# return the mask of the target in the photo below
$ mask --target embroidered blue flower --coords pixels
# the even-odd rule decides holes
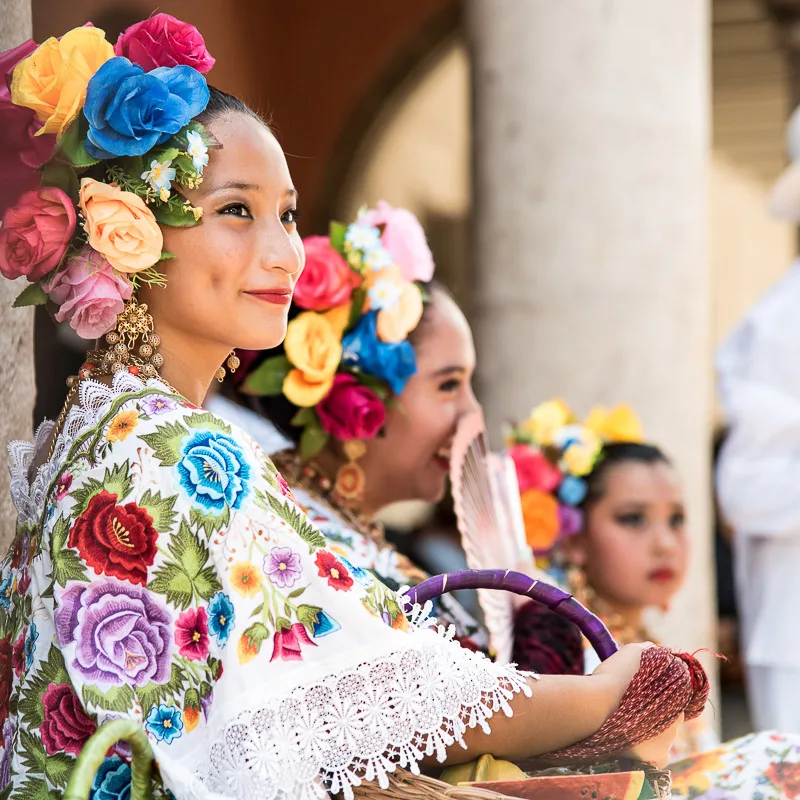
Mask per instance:
[[[317,620],[313,625],[313,638],[319,638],[340,630],[341,625],[326,612],[321,609],[317,614]]]
[[[116,57],[105,62],[89,81],[83,113],[90,124],[85,147],[93,158],[106,159],[122,156],[141,156],[157,145],[163,144],[206,108],[209,98],[208,86],[202,74],[189,66],[162,67],[146,72],[139,66],[122,57]]]
[[[558,496],[561,501],[569,505],[576,506],[580,504],[585,498],[587,493],[587,485],[585,481],[580,478],[570,475],[566,475],[560,485],[558,491]]]
[[[372,311],[363,315],[355,327],[343,338],[343,363],[354,367],[367,374],[385,381],[395,395],[400,395],[413,374],[417,371],[416,357],[412,344],[406,340],[400,343],[387,343],[380,341],[377,335],[377,313]]]
[[[10,606],[13,593],[13,573],[11,571],[0,584],[0,607],[8,609]]]
[[[32,666],[34,658],[36,644],[39,634],[35,622],[31,621],[27,636],[25,641],[24,648],[26,663],[26,669],[28,669]]]
[[[347,567],[350,572],[352,577],[361,585],[366,588],[369,588],[375,581],[374,576],[368,571],[360,567],[354,565],[346,559],[340,556],[339,560]]]
[[[151,708],[147,716],[145,729],[159,741],[163,741],[167,744],[171,744],[173,740],[181,736],[184,725],[180,709],[162,703],[158,706]]]
[[[104,759],[95,776],[90,795],[90,800],[129,800],[131,793],[131,768],[127,763],[117,756]]]
[[[211,598],[208,607],[208,628],[211,634],[216,637],[221,647],[223,647],[227,644],[231,630],[235,623],[235,617],[234,606],[228,595],[220,591]]]
[[[222,433],[209,431],[197,431],[183,446],[180,460],[177,465],[181,485],[191,499],[194,507],[204,513],[221,514],[226,508],[239,509],[249,493],[250,468],[241,449],[234,439]]]

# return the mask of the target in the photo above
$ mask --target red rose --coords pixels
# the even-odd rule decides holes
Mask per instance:
[[[177,19],[167,13],[159,13],[126,29],[118,38],[114,48],[115,55],[124,57],[148,71],[160,67],[172,67],[183,65],[191,67],[202,73],[206,73],[214,66],[215,60],[207,51],[203,37],[195,26]]]
[[[547,458],[534,448],[524,444],[514,446],[509,453],[515,465],[519,486],[521,493],[531,489],[536,489],[546,493],[554,491],[562,479],[562,473],[549,462]]]
[[[319,576],[327,579],[329,586],[339,591],[349,590],[353,584],[353,580],[350,576],[348,571],[342,563],[337,560],[333,554],[325,550],[320,550],[317,554],[315,561],[317,567]]]
[[[350,299],[353,291],[361,283],[361,277],[351,268],[340,254],[330,246],[328,237],[312,236],[303,240],[306,257],[305,266],[296,284],[294,291],[294,302],[301,308],[311,310],[327,310],[347,303]]]
[[[26,659],[24,649],[28,630],[26,626],[20,635],[14,643],[12,650],[12,667],[17,677],[20,677],[25,668]]]
[[[116,505],[117,495],[102,491],[92,498],[87,508],[76,521],[70,533],[68,542],[71,547],[77,548],[83,560],[99,574],[104,574],[143,585],[147,584],[147,570],[153,563],[157,552],[156,541],[158,534],[154,527],[152,518],[149,513],[132,502],[122,506]]]
[[[781,789],[784,796],[789,797],[800,797],[800,763],[781,762],[771,764],[764,773],[767,779],[774,784],[777,788]]]
[[[44,721],[39,730],[42,742],[46,751],[49,755],[65,752],[75,756],[79,755],[83,746],[96,729],[96,724],[86,713],[72,687],[66,683],[58,684],[50,683],[42,697]]]
[[[340,440],[373,438],[385,424],[386,411],[383,403],[372,390],[362,384],[352,375],[340,373],[335,376],[333,385],[327,396],[317,405],[316,410],[324,429]]]
[[[13,658],[12,647],[9,639],[5,638],[0,641],[0,727],[5,721],[9,715],[10,698],[13,680]]]
[[[0,229],[0,273],[9,280],[24,276],[31,282],[36,282],[55,269],[63,258],[76,227],[76,210],[70,198],[60,189],[48,186],[23,194],[14,206],[5,211]]]

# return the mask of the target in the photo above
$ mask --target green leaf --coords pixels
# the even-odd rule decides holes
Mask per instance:
[[[348,322],[347,329],[349,329],[356,325],[362,315],[367,296],[367,290],[360,286],[359,288],[355,289],[352,295],[352,304],[349,321]]]
[[[197,689],[191,688],[186,691],[184,698],[184,709],[190,709],[200,710],[200,695]]]
[[[192,414],[185,419],[186,424],[191,427],[223,433],[231,435],[231,427],[221,419],[210,412],[202,412],[204,413]]]
[[[153,519],[153,525],[159,533],[164,533],[170,531],[175,523],[176,514],[174,507],[178,497],[175,495],[164,498],[159,492],[154,493],[148,488],[136,504],[147,511]]]
[[[215,532],[224,528],[230,520],[230,511],[227,504],[219,515],[208,514],[204,514],[195,508],[191,508],[190,513],[190,520],[191,524],[209,536]]]
[[[176,255],[172,253],[166,251],[162,251],[161,255],[157,263],[167,260],[176,258]]]
[[[85,565],[77,553],[67,547],[63,549],[53,551],[53,578],[54,582],[63,587],[70,581],[81,581],[86,580],[86,576]]]
[[[103,692],[91,684],[84,684],[82,688],[82,695],[84,703],[88,706],[121,713],[129,711],[134,698],[133,689],[128,685],[117,686],[110,688],[107,692]]]
[[[190,529],[186,523],[182,521],[177,534],[172,537],[169,548],[179,563],[189,576],[196,576],[206,564],[209,557],[209,550]]]
[[[323,429],[321,425],[314,425],[313,424],[305,427],[301,436],[299,447],[300,456],[304,459],[308,459],[312,458],[320,452],[327,442],[329,437],[329,433]]]
[[[319,614],[322,612],[322,608],[311,605],[300,605],[297,609],[297,618],[306,628],[310,635],[313,634],[314,626],[319,622]]]
[[[71,496],[75,503],[73,513],[76,518],[84,513],[88,507],[92,499],[106,488],[101,482],[93,478],[88,478],[80,488],[72,491]]]
[[[77,203],[79,196],[79,182],[76,172],[69,165],[50,161],[42,168],[41,177],[41,182],[42,186],[52,186],[60,189],[68,195],[73,202]]]
[[[166,684],[149,683],[142,687],[138,687],[135,691],[135,695],[142,708],[142,713],[145,718],[152,707],[181,694],[186,683],[186,677],[178,664],[173,663],[170,679]]]
[[[307,587],[299,587],[291,592],[287,597],[290,599],[294,599],[298,597],[304,593]]]
[[[76,760],[72,757],[64,753],[55,753],[57,754],[47,756],[44,772],[48,780],[57,787],[65,787],[76,764]]]
[[[159,224],[174,227],[193,227],[198,225],[200,221],[195,219],[194,215],[188,211],[184,211],[182,205],[176,205],[172,203],[164,203],[160,204],[155,204],[150,207],[152,212]]]
[[[51,683],[57,684],[69,683],[70,679],[60,650],[52,648],[46,660],[40,663],[37,671],[31,671],[27,673],[18,708],[20,716],[26,727],[32,730],[40,727],[43,723],[43,708],[41,698]]]
[[[320,548],[325,547],[327,543],[323,535],[316,529],[302,512],[292,502],[284,502],[269,494],[267,499],[273,511],[293,529],[302,540],[308,544],[310,554]]]
[[[271,635],[268,629],[261,623],[255,623],[244,631],[243,636],[247,638],[251,643],[259,646]],[[290,628],[290,623],[285,619],[287,629]]]
[[[39,283],[31,283],[20,293],[13,303],[14,308],[42,305],[48,302],[49,298],[42,288]]]
[[[129,469],[128,462],[123,462],[118,464],[111,470],[106,470],[102,483],[106,491],[117,496],[118,503],[122,503],[131,491],[131,478],[129,474]]]
[[[176,147],[171,147],[162,151],[157,151],[153,154],[153,158],[157,158],[159,162],[172,161],[179,156],[180,150]]]
[[[242,392],[249,395],[270,396],[280,395],[283,390],[283,383],[293,366],[285,356],[276,356],[266,360],[248,375],[241,387]]]
[[[193,584],[197,595],[204,600],[209,601],[217,591],[221,591],[221,585],[218,579],[215,566],[206,566],[193,579]]]
[[[213,687],[206,681],[202,681],[199,689],[200,699],[205,699],[213,691]],[[212,676],[214,670],[211,664],[212,661],[219,663],[219,660],[213,658],[209,658],[209,664],[212,668]]]
[[[342,255],[344,250],[345,238],[347,226],[339,222],[331,221],[329,228],[329,238],[331,247]]]
[[[24,782],[15,789],[15,797],[24,798],[24,800],[53,800],[53,796],[45,780],[37,778],[33,778]],[[8,788],[11,789],[15,787],[12,782]]]
[[[158,568],[148,583],[148,589],[152,592],[166,596],[167,602],[184,611],[192,602],[193,593],[191,580],[184,570],[178,564],[168,563]]]
[[[278,617],[276,620],[276,632],[280,632],[291,628],[291,624],[290,620],[285,617]]]
[[[300,408],[291,421],[291,425],[297,427],[304,427],[311,424],[319,424],[319,418],[313,408]]]
[[[214,680],[218,680],[222,672],[222,664],[220,660],[213,657],[209,657],[208,662],[208,666],[210,667],[212,676]],[[202,683],[201,685],[201,695],[202,693]],[[204,693],[202,696],[206,696]]]
[[[22,753],[22,759],[29,771],[35,774],[39,774],[44,773],[47,760],[47,755],[42,742],[38,737],[21,727],[18,731]]]
[[[391,389],[384,381],[376,377],[361,371],[356,371],[356,375],[359,382],[374,392],[379,399],[386,400],[391,394]]]
[[[177,423],[166,423],[156,428],[156,432],[149,434],[145,434],[141,437],[154,451],[155,457],[165,466],[174,466],[181,459],[181,450],[184,439],[188,436],[188,429]]]
[[[85,145],[88,128],[88,122],[82,112],[59,139],[57,152],[58,156],[77,167],[88,167],[98,163],[98,160],[89,155]]]

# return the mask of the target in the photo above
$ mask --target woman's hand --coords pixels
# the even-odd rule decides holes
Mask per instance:
[[[651,642],[646,642],[626,645],[596,668],[591,677],[604,681],[608,685],[611,697],[616,698],[609,714],[616,710],[624,694],[640,666],[642,653],[647,649],[654,646]]]
[[[633,748],[624,754],[628,757],[640,761],[650,763],[660,769],[664,769],[670,763],[670,753],[680,726],[684,720],[684,715],[682,712],[674,723],[660,735]]]

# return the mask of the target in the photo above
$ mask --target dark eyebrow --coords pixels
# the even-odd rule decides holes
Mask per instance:
[[[236,189],[246,191],[260,191],[262,187],[258,184],[236,181],[229,181],[212,188],[210,193],[214,193],[225,190],[232,189]],[[299,196],[297,190],[293,187],[286,190],[285,195],[295,199]]]
[[[454,374],[462,374],[466,372],[466,369],[462,366],[452,365],[440,369],[433,373],[433,377],[443,377],[447,375]]]

